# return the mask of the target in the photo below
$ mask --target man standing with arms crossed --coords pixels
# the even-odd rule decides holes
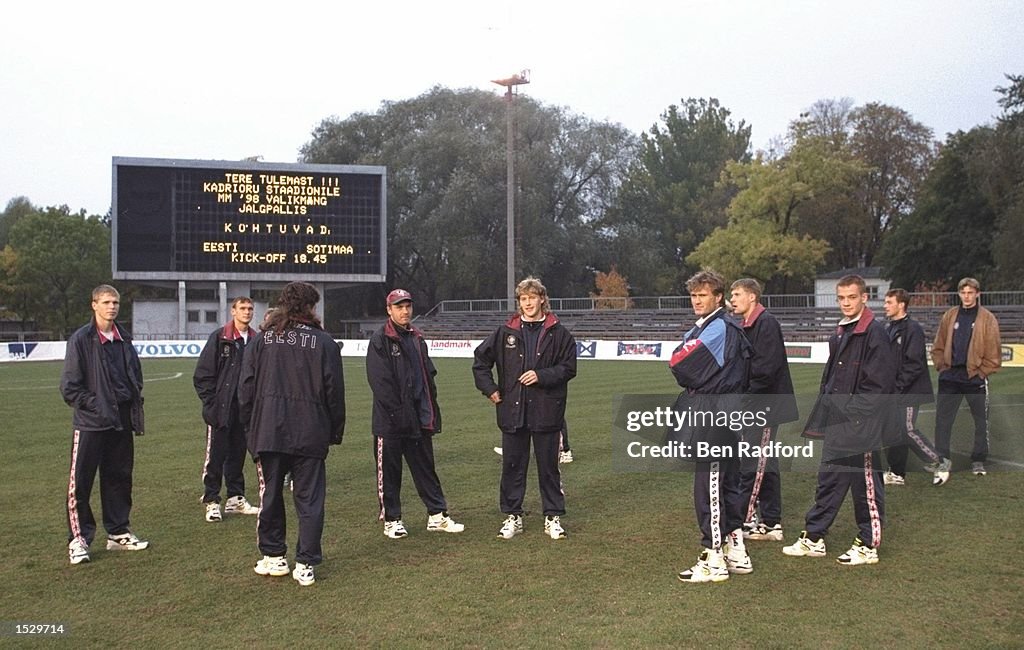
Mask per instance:
[[[402,520],[400,497],[404,457],[418,493],[427,510],[427,531],[461,533],[465,525],[453,521],[447,512],[447,505],[435,468],[433,436],[441,432],[441,420],[435,381],[436,370],[428,355],[427,346],[421,332],[412,326],[413,302],[411,294],[403,289],[394,289],[386,298],[387,322],[370,337],[366,360],[366,373],[373,397],[372,423],[380,518],[384,523],[384,535],[393,539],[405,537],[408,533]]]
[[[1001,342],[998,322],[991,312],[980,305],[980,284],[975,278],[966,277],[957,284],[961,306],[951,308],[941,318],[931,352],[933,363],[939,375],[936,409],[936,449],[945,458],[951,458],[950,447],[952,428],[961,401],[966,398],[975,426],[974,443],[971,456],[972,472],[979,477],[986,474],[985,464],[989,452],[988,427],[988,377],[1001,368]]]
[[[130,336],[114,322],[119,312],[120,298],[118,291],[110,285],[100,285],[92,291],[93,319],[69,337],[60,385],[60,391],[66,403],[73,408],[73,438],[67,500],[69,562],[74,565],[90,561],[89,550],[97,528],[89,501],[93,483],[99,469],[103,524],[107,534],[107,550],[145,550],[149,542],[137,538],[129,528],[129,517],[132,505],[132,488],[134,457],[134,435],[142,435],[144,430],[141,365]]]
[[[895,377],[895,359],[884,327],[867,306],[868,294],[863,278],[849,274],[837,282],[837,300],[843,317],[829,340],[829,358],[824,370],[818,399],[805,425],[804,437],[824,439],[814,504],[805,516],[805,529],[795,543],[782,549],[785,554],[791,556],[823,557],[827,554],[824,538],[838,513],[848,492],[852,492],[854,513],[859,533],[849,550],[836,559],[842,565],[877,564],[884,517],[884,486],[880,461],[883,428],[891,424],[889,405]]]
[[[760,304],[761,286],[755,279],[746,278],[735,281],[731,286],[731,300],[734,314],[741,319],[741,325],[751,346],[747,411],[765,413],[766,425],[762,428],[745,431],[746,436],[754,435],[750,443],[765,449],[774,443],[781,424],[797,420],[798,412],[781,327],[773,315]],[[761,455],[755,459],[741,459],[740,486],[745,511],[744,535],[752,540],[783,541],[781,488],[778,457]]]
[[[244,352],[252,334],[250,328],[254,307],[249,297],[238,297],[233,300],[230,313],[232,320],[211,334],[199,357],[193,378],[194,387],[202,403],[202,416],[207,425],[206,450],[203,472],[205,519],[208,523],[221,521],[220,492],[222,478],[225,485],[227,500],[223,512],[251,515],[258,514],[258,509],[246,500],[243,470],[246,450],[245,432],[239,419],[237,393]]]
[[[921,325],[908,316],[909,294],[903,289],[896,288],[885,293],[884,308],[887,319],[886,328],[896,359],[896,376],[894,390],[896,400],[897,418],[896,425],[899,431],[899,442],[886,448],[886,458],[890,467],[883,476],[886,485],[905,485],[908,447],[912,448],[917,456],[926,463],[925,467],[933,472],[933,485],[942,485],[948,480],[951,464],[950,459],[940,457],[935,448],[915,426],[920,406],[934,401],[928,366],[924,332]]]
[[[522,516],[531,441],[534,448],[542,504],[545,517],[544,532],[554,540],[563,539],[567,534],[559,519],[565,512],[565,499],[561,484],[559,461],[560,428],[564,425],[568,382],[576,376],[576,341],[550,310],[546,288],[537,278],[527,277],[514,289],[519,310],[505,324],[500,326],[476,348],[473,371],[476,388],[495,405],[498,425],[502,432],[502,471],[500,485],[500,509],[506,517],[498,534],[499,538],[510,539],[524,530]],[[497,383],[491,370],[497,365]]]

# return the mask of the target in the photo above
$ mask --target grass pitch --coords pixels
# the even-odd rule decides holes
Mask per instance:
[[[194,360],[144,361],[148,433],[137,441],[132,529],[153,543],[144,553],[105,552],[100,530],[88,565],[68,566],[64,509],[70,442],[70,412],[56,391],[61,363],[0,363],[0,416],[5,473],[0,498],[4,555],[0,616],[7,634],[14,622],[63,623],[76,646],[243,647],[571,646],[576,647],[680,647],[737,644],[808,647],[1020,646],[1024,637],[1024,555],[1017,531],[1024,514],[1020,485],[1024,370],[1006,369],[992,379],[993,392],[1004,398],[993,410],[992,455],[1007,460],[981,479],[963,471],[968,461],[960,455],[950,484],[934,489],[925,473],[911,473],[906,486],[887,489],[887,523],[878,566],[841,567],[833,559],[847,548],[856,530],[848,502],[828,538],[828,558],[786,558],[777,543],[750,542],[755,573],[712,585],[681,585],[674,575],[694,562],[700,541],[692,507],[692,475],[685,473],[623,473],[612,471],[610,423],[613,393],[672,393],[677,390],[664,363],[582,361],[570,391],[568,418],[575,463],[563,467],[569,538],[556,542],[544,536],[534,468],[530,469],[525,533],[509,541],[494,538],[502,520],[497,504],[500,461],[491,448],[500,443],[491,406],[473,387],[468,360],[437,359],[445,431],[435,440],[438,470],[453,516],[468,527],[461,535],[425,532],[426,514],[406,473],[403,507],[409,538],[389,541],[380,531],[369,430],[370,400],[361,359],[345,359],[349,419],[344,443],[328,457],[328,496],[323,561],[313,587],[301,588],[292,579],[255,576],[255,517],[229,516],[217,524],[205,523],[199,502],[205,430],[191,382]],[[783,475],[786,540],[796,537],[814,493],[814,473],[792,472]],[[821,366],[792,365],[798,392],[815,393]],[[969,415],[960,413],[953,448],[970,449]],[[257,499],[254,467],[246,464],[248,498]],[[930,437],[934,417],[926,411],[919,422]],[[92,499],[99,518],[98,486]],[[289,543],[297,530],[290,518]]]

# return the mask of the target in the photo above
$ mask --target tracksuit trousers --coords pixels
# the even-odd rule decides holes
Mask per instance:
[[[908,449],[912,449],[919,459],[926,463],[938,463],[941,458],[935,447],[921,432],[916,425],[919,408],[915,406],[899,407],[901,436],[903,443],[886,448],[885,453],[890,471],[902,477],[906,477],[906,470],[908,455]]]
[[[246,453],[246,443],[243,426],[236,422],[233,426],[216,429],[208,425],[206,451],[202,475],[204,487],[203,503],[220,502],[220,492],[222,479],[226,490],[226,498],[245,495],[245,486],[243,470]]]
[[[565,497],[562,487],[558,460],[561,434],[557,431],[551,432],[536,432],[522,428],[513,433],[502,433],[502,471],[499,489],[499,504],[501,512],[505,514],[522,514],[525,495],[531,440],[533,444],[536,462],[540,494],[544,515],[551,516],[560,516],[565,514]]]
[[[385,521],[394,521],[402,519],[401,496],[400,498],[403,470],[403,457],[408,465],[417,492],[430,516],[447,510],[447,505],[435,467],[434,454],[431,435],[425,434],[418,438],[386,438],[374,435],[374,454],[377,471],[378,500],[380,509],[379,518]]]
[[[815,540],[825,536],[837,515],[848,492],[852,493],[855,519],[858,527],[858,536],[864,545],[877,549],[881,543],[884,518],[884,484],[877,451],[822,464],[819,470],[815,501],[806,516],[805,529],[811,539]]]
[[[988,419],[989,404],[987,379],[980,384],[939,378],[936,400],[936,449],[944,458],[951,458],[950,451],[952,429],[961,401],[966,398],[974,423],[975,431],[971,458],[972,462],[986,462],[989,450]]]
[[[90,503],[92,489],[98,470],[100,479],[100,491],[103,525],[108,535],[117,535],[129,532],[129,518],[132,505],[132,489],[134,454],[134,435],[129,427],[125,430],[81,431],[75,430],[73,434],[70,469],[66,503],[69,542],[77,538],[88,546],[94,539],[96,531],[96,522]]]
[[[323,561],[321,541],[324,525],[326,486],[325,459],[278,453],[263,452],[256,460],[260,494],[260,511],[257,518],[257,541],[260,552],[264,555],[274,557],[285,556],[287,552],[286,533],[286,516],[284,503],[285,475],[290,472],[293,480],[292,496],[298,520],[298,533],[295,561],[310,565],[318,565]]]
[[[701,545],[706,548],[720,549],[729,533],[742,527],[744,505],[739,483],[739,462],[736,458],[711,462],[698,462],[695,467],[693,495],[695,512],[702,536]]]
[[[778,458],[763,455],[757,458],[741,458],[740,485],[744,521],[753,521],[755,514],[760,513],[761,521],[770,527],[780,523],[782,518],[781,485]],[[765,447],[775,442],[778,426],[769,426],[751,432],[745,439],[753,445]]]

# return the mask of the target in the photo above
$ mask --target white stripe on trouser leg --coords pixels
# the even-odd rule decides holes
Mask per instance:
[[[256,466],[258,481],[258,492],[260,503],[259,510],[257,513],[256,529],[257,537],[257,547],[260,547],[259,533],[260,525],[260,519],[264,510],[264,498],[266,486],[261,462],[260,458],[256,458]]]
[[[207,425],[207,431],[205,455],[201,476],[201,480],[204,485],[204,492],[203,499],[205,502],[205,482],[208,472],[211,454],[212,438],[212,426]]]
[[[933,462],[937,462],[941,460],[938,454],[933,451],[932,447],[923,440],[915,428],[914,419],[914,407],[906,407],[905,412],[905,427],[907,438],[923,453]]]
[[[758,462],[745,521],[752,521],[754,516],[764,475],[767,462],[767,456],[766,451],[769,447],[771,434],[771,427],[764,427],[762,432],[761,445],[761,453]]]
[[[383,447],[383,438],[377,437],[376,453],[377,483],[377,490],[379,505],[379,520],[385,520],[384,491],[383,484],[383,463],[382,459]]]
[[[984,407],[985,431],[985,436],[986,450],[990,450],[989,427],[989,415],[990,403],[989,382],[987,378],[984,381],[985,400]]]
[[[864,477],[866,488],[866,499],[869,512],[870,525],[872,534],[872,538],[870,541],[872,547],[877,549],[880,545],[882,536],[882,529],[881,520],[876,497],[875,480],[872,463],[872,452],[866,452],[864,458]]]
[[[74,430],[67,500],[67,506],[70,526],[73,539],[77,539],[84,545],[88,544],[82,536],[81,527],[77,508],[78,507],[76,493],[77,487],[76,476],[76,472],[80,442],[80,430]]]
[[[709,500],[710,522],[712,548],[716,550],[722,548],[721,523],[722,514],[721,509],[720,486],[720,462],[710,462],[709,481]]]

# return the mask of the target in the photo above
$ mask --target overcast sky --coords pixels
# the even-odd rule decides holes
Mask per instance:
[[[669,105],[688,97],[716,97],[739,120],[752,124],[754,148],[763,148],[816,99],[850,97],[859,105],[875,100],[904,108],[943,139],[946,133],[990,122],[999,112],[993,87],[1006,84],[1004,73],[1024,74],[1024,0],[811,0],[517,1],[263,2],[37,2],[4,5],[0,58],[0,210],[12,197],[25,196],[37,206],[61,205],[103,215],[111,204],[111,158],[115,156],[234,160],[259,154],[267,162],[294,162],[312,130],[325,117],[377,111],[382,101],[414,98],[435,85],[503,91],[489,81],[528,67],[532,82],[520,90],[545,104],[560,105],[594,119],[618,122],[637,133],[649,129]]]

